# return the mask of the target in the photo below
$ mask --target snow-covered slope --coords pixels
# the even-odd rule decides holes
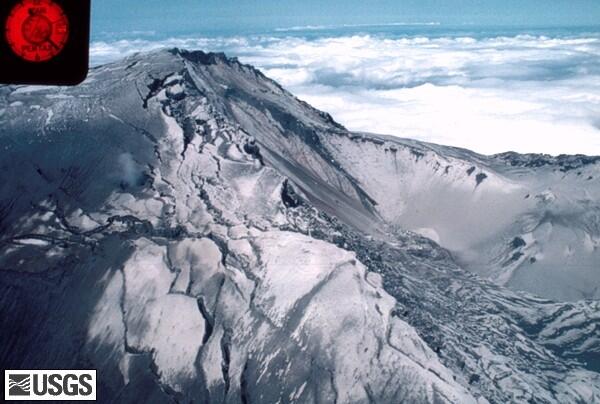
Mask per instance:
[[[512,292],[460,268],[448,252],[428,239],[402,229],[399,210],[381,200],[384,194],[401,196],[396,188],[384,182],[384,150],[362,155],[357,145],[388,142],[366,134],[358,139],[326,115],[301,102],[256,70],[219,54],[164,50],[96,68],[84,84],[78,88],[0,87],[0,363],[7,368],[97,368],[102,402],[308,403],[313,402],[366,403],[498,403],[515,402],[560,403],[600,402],[600,347],[598,306],[595,302],[557,303]],[[368,181],[354,162],[362,158],[365,172],[380,173]],[[477,239],[461,235],[460,247]]]
[[[459,261],[469,269],[500,284],[559,300],[600,299],[600,158],[577,156],[518,155],[513,153],[487,157],[464,150],[389,137],[364,134],[327,137],[328,148],[338,161],[376,202],[377,210],[388,223],[422,234],[450,250]]]

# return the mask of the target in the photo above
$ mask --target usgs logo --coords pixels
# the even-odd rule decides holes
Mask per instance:
[[[96,370],[21,370],[17,371],[7,370],[5,373],[5,400],[36,401],[34,400],[45,401],[96,401]]]

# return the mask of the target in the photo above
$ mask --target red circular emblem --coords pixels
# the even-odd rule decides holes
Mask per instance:
[[[50,60],[56,56],[64,49],[69,37],[69,21],[60,5],[51,0],[23,0],[13,7],[6,22],[6,39],[12,50],[23,59],[32,62],[42,62]]]

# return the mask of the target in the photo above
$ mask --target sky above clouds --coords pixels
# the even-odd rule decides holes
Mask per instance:
[[[92,58],[94,64],[111,61],[133,52],[169,47],[223,51],[259,68],[300,98],[327,112],[351,130],[382,133],[468,148],[486,154],[508,151],[600,155],[600,25],[600,0],[505,0],[434,0],[408,1],[376,0],[369,2],[351,0],[341,1],[204,1],[180,0],[169,2],[148,0],[144,9],[119,6],[112,0],[95,1]],[[118,23],[138,9],[134,23]],[[115,9],[124,10],[124,14],[106,22]]]
[[[478,24],[491,25],[506,24],[529,25],[600,25],[600,2],[596,0],[369,0],[183,0],[144,0],[102,0],[93,2],[94,30],[98,32],[106,31],[147,30],[164,31],[192,30],[206,34],[210,32],[260,28],[269,29],[286,26],[393,23],[398,21],[411,22],[436,21],[445,24]]]

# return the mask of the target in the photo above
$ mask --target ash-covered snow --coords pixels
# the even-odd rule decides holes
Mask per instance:
[[[600,237],[600,158],[581,156],[562,156],[558,157],[508,154],[489,157],[463,150],[384,136],[356,134],[347,136],[332,136],[325,138],[337,161],[356,178],[377,204],[377,210],[389,224],[413,231],[431,239],[450,250],[460,263],[470,270],[503,285],[561,301],[600,298],[600,250],[597,245]],[[512,242],[516,238],[527,239],[526,245],[515,247]]]
[[[7,368],[97,368],[101,402],[295,403],[326,402],[353,403],[600,403],[600,320],[596,301],[561,303],[509,290],[498,283],[563,299],[593,298],[597,277],[592,270],[600,241],[596,227],[597,165],[582,158],[543,159],[538,165],[528,156],[480,156],[467,151],[380,136],[347,132],[327,115],[298,100],[256,70],[222,55],[172,50],[133,56],[120,62],[92,69],[89,80],[75,89],[0,86],[0,234],[0,361]],[[462,264],[497,282],[491,282],[462,268]]]

